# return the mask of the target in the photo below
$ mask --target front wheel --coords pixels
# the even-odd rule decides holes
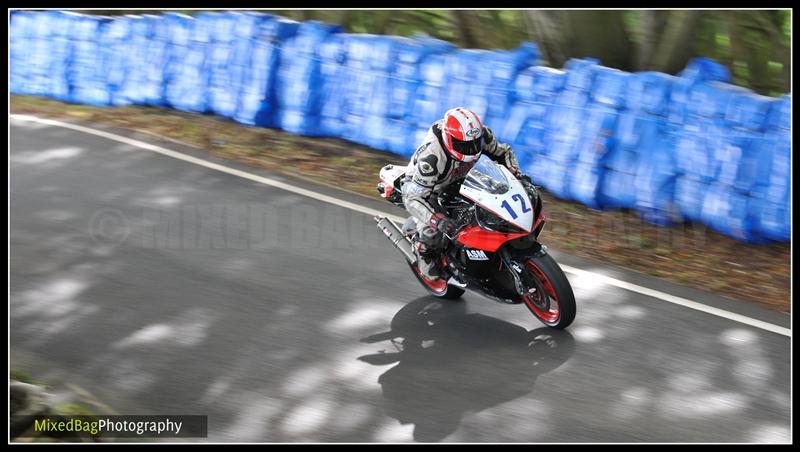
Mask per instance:
[[[421,272],[417,264],[408,263],[415,276],[428,291],[428,292],[434,296],[445,299],[458,299],[463,295],[465,291],[457,286],[449,285],[445,279],[441,278],[435,281],[431,281],[422,276]]]
[[[529,294],[522,297],[524,303],[533,314],[547,326],[558,329],[564,329],[572,323],[576,314],[576,304],[574,295],[570,284],[562,270],[549,254],[535,257],[529,257],[524,261],[525,269],[533,279],[523,278],[529,280],[530,284],[526,284]]]

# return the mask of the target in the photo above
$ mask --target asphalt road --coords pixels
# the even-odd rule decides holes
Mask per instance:
[[[790,442],[790,338],[588,279],[569,275],[579,307],[575,323],[561,334],[544,327],[521,306],[504,306],[468,292],[461,302],[441,302],[427,297],[400,257],[366,215],[106,139],[56,127],[12,120],[10,128],[10,365],[50,384],[81,388],[117,414],[206,414],[212,442]]]

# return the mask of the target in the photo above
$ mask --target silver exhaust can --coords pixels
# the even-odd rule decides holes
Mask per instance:
[[[377,216],[373,218],[376,221],[378,229],[380,229],[392,243],[404,256],[412,265],[416,263],[417,259],[416,253],[414,252],[412,242],[405,236],[397,225],[386,217]]]

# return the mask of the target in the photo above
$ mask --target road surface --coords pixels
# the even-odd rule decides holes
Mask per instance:
[[[613,286],[591,276],[568,274],[579,306],[576,322],[563,333],[551,332],[523,307],[501,305],[469,292],[461,302],[441,302],[426,296],[400,257],[365,214],[97,136],[15,118],[10,124],[10,366],[51,384],[81,388],[116,414],[208,414],[209,442],[790,442],[790,337]],[[788,328],[789,317],[554,252],[559,262],[623,279]],[[377,209],[392,209],[387,204],[307,183],[304,187]],[[164,147],[205,158],[204,152],[162,141]],[[232,166],[260,174],[265,172],[228,162]]]

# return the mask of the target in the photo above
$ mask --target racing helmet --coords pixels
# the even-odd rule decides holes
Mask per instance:
[[[457,107],[446,111],[442,125],[442,137],[447,152],[454,158],[460,161],[467,162],[472,162],[479,158],[484,146],[483,126],[478,116],[472,111],[462,107]]]

